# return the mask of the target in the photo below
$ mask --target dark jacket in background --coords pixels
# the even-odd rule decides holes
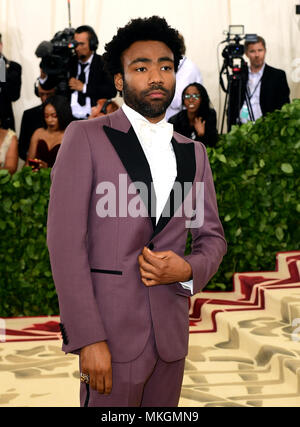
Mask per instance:
[[[21,125],[19,140],[19,145],[18,149],[20,158],[26,161],[26,160],[31,138],[36,129],[40,128],[44,126],[42,107],[42,105],[37,106],[24,111],[22,118]]]
[[[277,109],[281,109],[283,105],[290,102],[290,90],[287,82],[286,73],[282,70],[274,68],[270,66],[266,65],[264,71],[261,84],[260,103],[263,115],[265,115],[269,112],[272,112]]]
[[[278,109],[281,109],[283,105],[290,102],[290,90],[287,81],[286,74],[283,70],[277,69],[266,64],[261,81],[260,100],[260,105],[263,116]],[[236,120],[239,116],[240,112],[245,100],[246,87],[248,80],[248,66],[246,66],[244,70],[245,76],[242,80],[242,85],[241,102],[239,106],[237,89],[233,90],[232,96],[229,102],[229,120],[231,125],[236,124]]]
[[[0,83],[0,118],[3,128],[7,129],[11,129],[15,130],[15,124],[12,106],[12,102],[19,100],[21,89],[21,77],[22,69],[20,65],[16,62],[10,61],[3,57],[6,65],[6,83]]]
[[[110,77],[104,69],[104,64],[101,56],[95,53],[93,59],[91,63],[88,81],[87,84],[87,90],[84,96],[91,98],[91,105],[92,107],[97,105],[97,100],[105,98],[108,99],[114,98],[117,94],[114,83]],[[69,78],[76,78],[78,73],[78,60],[77,56],[73,56],[69,63]],[[48,90],[54,87],[58,86],[58,94],[60,91],[58,84],[60,83],[56,76],[48,76],[47,80],[41,85],[43,89]],[[73,91],[69,90],[67,94],[63,94],[70,98]]]
[[[196,134],[195,128],[190,126],[187,114],[187,110],[183,110],[170,118],[168,123],[172,123],[175,131],[187,137],[201,142],[207,146],[212,147],[216,145],[218,139],[217,124],[217,118],[216,113],[214,109],[210,108],[208,116],[205,120],[205,132],[204,136],[200,137]]]
[[[117,94],[117,92],[114,83],[110,77],[104,69],[104,65],[103,60],[101,56],[95,53],[91,64],[90,69],[89,76],[87,84],[87,91],[84,95],[91,98],[91,105],[94,106],[97,104],[97,100],[103,98],[108,98],[106,99],[114,98]],[[78,60],[76,56],[71,59],[70,66],[70,77],[76,77],[78,72]]]

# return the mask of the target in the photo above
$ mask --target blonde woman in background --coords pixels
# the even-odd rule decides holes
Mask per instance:
[[[0,170],[6,169],[12,174],[16,172],[18,164],[18,141],[15,132],[10,129],[6,130],[6,129],[1,128],[1,122],[0,125]]]

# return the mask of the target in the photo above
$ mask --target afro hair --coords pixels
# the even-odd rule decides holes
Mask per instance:
[[[119,73],[123,74],[123,66],[121,61],[122,53],[136,41],[160,41],[166,44],[173,53],[174,55],[174,67],[176,72],[185,49],[184,42],[178,31],[170,27],[164,18],[161,18],[157,16],[153,16],[145,19],[140,18],[131,20],[125,27],[119,28],[117,34],[113,37],[112,41],[105,45],[105,52],[103,57],[107,71],[113,76]]]

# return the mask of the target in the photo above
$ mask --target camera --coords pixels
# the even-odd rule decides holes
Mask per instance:
[[[232,125],[232,111],[234,111],[234,104],[238,104],[238,112],[241,107],[242,93],[243,87],[246,83],[247,77],[247,65],[243,57],[246,48],[240,43],[244,40],[249,43],[256,43],[258,40],[256,34],[248,34],[244,35],[244,25],[230,25],[227,33],[227,38],[219,44],[227,43],[222,53],[224,60],[222,68],[219,77],[220,86],[226,94],[222,121],[221,132],[222,133],[225,119],[225,115],[227,112],[227,128],[229,132]],[[246,93],[246,100],[250,116],[253,117],[253,114],[251,106]],[[223,79],[223,73],[227,78],[227,86],[226,88]]]
[[[71,58],[76,55],[75,49],[78,44],[74,39],[75,29],[71,28],[67,28],[56,33],[51,41],[44,41],[40,43],[35,52],[36,56],[42,59],[39,67],[51,78],[55,81],[57,88],[57,93],[64,95],[68,94],[69,66]]]
[[[242,59],[245,52],[244,46],[240,43],[243,39],[244,41],[253,43],[257,42],[257,34],[247,34],[244,36],[244,25],[230,25],[227,34],[227,39],[222,42],[222,43],[226,42],[227,44],[222,53],[222,55],[225,61],[225,65],[235,69],[236,65],[236,58]]]

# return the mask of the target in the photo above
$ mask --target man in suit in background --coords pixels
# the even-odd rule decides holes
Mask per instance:
[[[74,119],[86,119],[90,116],[92,107],[96,106],[99,99],[110,99],[116,96],[117,93],[112,80],[104,69],[104,65],[102,57],[96,53],[99,44],[97,36],[93,28],[87,25],[79,26],[75,31],[74,39],[77,43],[75,50],[76,54],[70,59],[68,72],[70,76],[69,83],[70,94],[66,94],[70,97],[70,103]],[[49,77],[43,72],[40,81],[42,88],[49,89],[49,81],[51,86],[60,84],[56,76]]]
[[[71,106],[74,117],[79,119],[86,118],[91,114],[91,108],[97,105],[97,100],[104,98],[109,99],[116,96],[116,90],[111,80],[105,71],[102,57],[96,53],[98,46],[98,39],[94,30],[89,26],[84,25],[76,28],[74,38],[78,44],[75,49],[76,53],[76,57],[72,58],[70,65],[70,73],[71,77],[69,81],[69,86],[72,91],[71,100]]]
[[[266,49],[266,45],[265,40],[258,35],[257,42],[245,42],[245,53],[250,62],[244,71],[245,75],[243,79],[241,105],[238,104],[238,96],[236,95],[230,107],[231,124],[236,124],[238,118],[241,123],[245,123],[252,119],[252,111],[254,121],[270,112],[281,109],[284,104],[290,102],[289,95],[290,93],[285,72],[282,70],[271,67],[265,63]],[[251,108],[248,109],[246,98],[246,93],[250,102]]]
[[[106,47],[105,62],[114,79],[116,88],[123,94],[124,105],[114,113],[88,121],[75,121],[68,128],[53,169],[48,218],[48,244],[53,276],[59,298],[63,351],[80,355],[81,388],[80,396],[81,406],[178,406],[189,336],[189,297],[202,289],[216,272],[226,250],[226,244],[218,213],[213,180],[205,147],[174,132],[172,125],[166,122],[165,113],[175,92],[175,75],[181,56],[182,43],[177,31],[171,28],[164,19],[154,16],[146,19],[136,19],[118,30],[117,34]],[[184,256],[188,229],[193,235],[193,249],[190,255]]]
[[[44,120],[42,112],[42,104],[50,97],[55,95],[56,88],[55,87],[47,89],[47,90],[42,88],[38,80],[37,79],[35,90],[36,95],[40,98],[42,103],[39,105],[26,110],[24,112],[22,117],[20,133],[18,146],[19,156],[22,160],[26,161],[31,138],[36,129],[44,127]]]
[[[19,100],[21,89],[21,76],[22,70],[21,66],[17,63],[9,60],[2,55],[3,45],[2,40],[2,36],[0,33],[0,59],[2,58],[4,60],[5,70],[5,81],[2,83],[0,79],[0,118],[1,126],[5,129],[10,129],[15,130],[15,124],[13,111],[12,106],[12,102]]]

